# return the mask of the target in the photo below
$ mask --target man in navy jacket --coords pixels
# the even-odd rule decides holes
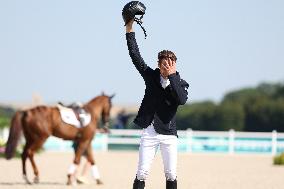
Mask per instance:
[[[129,53],[130,56],[134,65],[144,80],[146,85],[145,94],[134,123],[143,128],[139,150],[139,162],[135,180],[133,185],[133,189],[144,189],[146,179],[149,173],[150,166],[158,148],[160,147],[162,155],[166,180],[166,189],[176,189],[177,187],[176,173],[177,155],[177,132],[175,119],[178,106],[186,103],[188,96],[187,90],[189,85],[185,80],[181,79],[179,74],[176,70],[176,62],[177,58],[173,52],[166,50],[161,51],[158,55],[158,68],[154,70],[146,64],[140,54],[133,30],[133,20],[126,25],[126,36]]]

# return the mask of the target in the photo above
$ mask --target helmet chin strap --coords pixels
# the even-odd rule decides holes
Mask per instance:
[[[139,24],[142,29],[144,33],[145,37],[145,40],[147,36],[145,28],[142,26],[143,20],[142,22],[143,15],[139,18],[134,17],[134,21],[137,22],[138,26]]]

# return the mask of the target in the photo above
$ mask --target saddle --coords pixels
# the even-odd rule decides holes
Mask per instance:
[[[79,128],[86,126],[90,123],[91,119],[91,117],[89,113],[83,108],[81,103],[76,102],[69,105],[65,105],[61,102],[60,101],[57,105],[57,106],[59,109],[61,116],[62,119],[65,123],[73,125]]]

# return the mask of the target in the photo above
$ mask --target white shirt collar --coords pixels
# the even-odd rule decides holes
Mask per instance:
[[[170,83],[169,79],[164,79],[160,74],[160,80],[161,86],[165,89]]]

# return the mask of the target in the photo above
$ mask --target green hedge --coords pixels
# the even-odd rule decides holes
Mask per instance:
[[[8,117],[0,116],[0,129],[6,127],[8,127],[10,124],[10,118]]]
[[[274,165],[284,165],[284,153],[281,154],[274,157]]]

